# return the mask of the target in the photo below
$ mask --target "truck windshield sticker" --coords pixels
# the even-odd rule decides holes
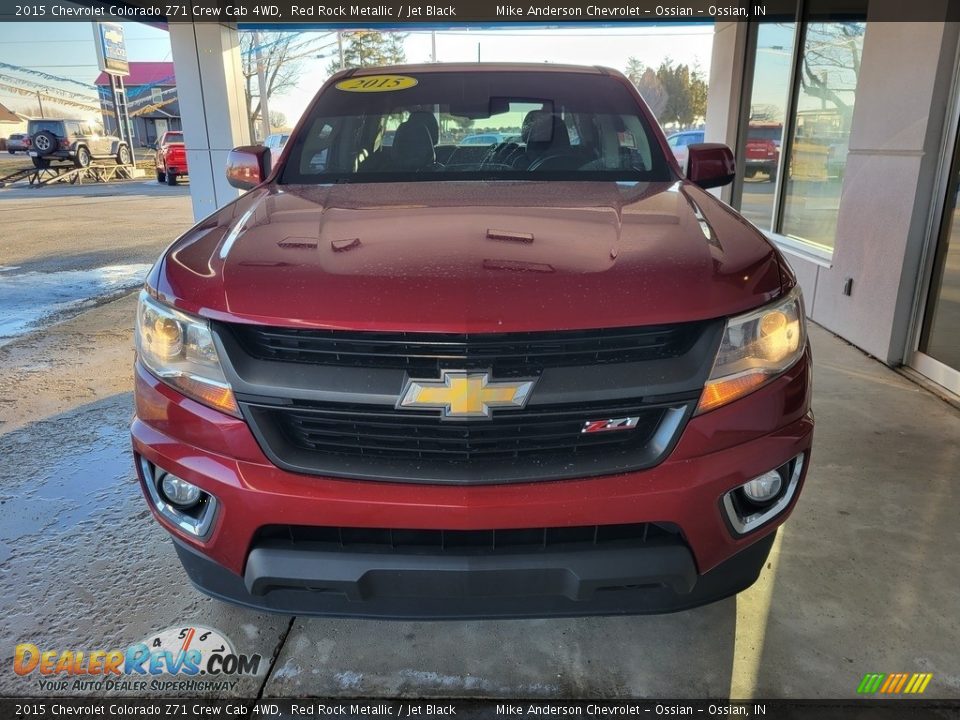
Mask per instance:
[[[382,92],[403,90],[415,87],[418,83],[416,78],[406,76],[390,75],[376,75],[351,78],[338,82],[335,86],[338,90],[353,92]]]

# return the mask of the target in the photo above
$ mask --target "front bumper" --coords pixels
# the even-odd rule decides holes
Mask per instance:
[[[814,420],[809,412],[809,354],[783,376],[735,403],[690,420],[668,460],[649,470],[583,479],[499,485],[452,486],[348,480],[296,474],[279,469],[265,457],[245,422],[217,412],[179,395],[138,366],[136,370],[136,417],[132,427],[134,454],[141,458],[197,485],[217,498],[217,512],[210,534],[202,541],[187,535],[153,510],[156,517],[174,536],[179,554],[194,584],[212,596],[260,609],[286,613],[386,617],[530,616],[662,612],[696,606],[738,592],[757,579],[777,527],[789,516],[799,491],[784,512],[748,536],[736,537],[726,524],[720,500],[730,490],[804,452],[808,466]],[[312,547],[276,547],[256,539],[264,526],[478,530],[627,524],[631,523],[668,523],[680,528],[679,542],[615,552],[610,549],[520,553],[495,557],[421,554],[327,553]]]
[[[534,557],[522,555],[507,563],[470,559],[435,563],[434,558],[413,556],[402,559],[304,552],[301,558],[293,551],[253,551],[244,576],[238,576],[180,541],[173,543],[192,583],[203,592],[219,599],[257,610],[289,614],[404,619],[452,619],[634,614],[674,612],[706,604],[740,592],[755,582],[768,556],[776,533],[770,533],[701,577],[697,575],[690,551],[673,548],[644,550],[600,557],[571,553]]]

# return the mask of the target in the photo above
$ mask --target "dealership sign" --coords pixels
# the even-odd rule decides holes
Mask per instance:
[[[125,43],[123,26],[119,23],[105,22],[94,23],[95,37],[99,68],[110,75],[126,76],[130,74]]]
[[[233,690],[238,676],[262,674],[261,655],[238,653],[229,638],[215,629],[198,625],[170,627],[128,647],[68,649],[42,649],[34,643],[20,643],[15,647],[13,670],[20,677],[37,677],[41,692],[60,691],[182,691]]]

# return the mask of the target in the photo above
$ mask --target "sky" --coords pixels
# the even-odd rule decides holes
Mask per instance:
[[[502,28],[478,30],[461,28],[436,32],[437,59],[441,62],[476,61],[478,44],[482,61],[547,62],[601,65],[623,70],[631,55],[647,65],[656,66],[668,57],[679,63],[698,65],[705,74],[709,73],[713,24],[639,25],[610,27],[582,26],[562,29]],[[38,81],[83,94],[83,89],[67,80],[91,84],[90,96],[95,98],[92,83],[98,74],[92,27],[87,23],[19,23],[0,25],[0,62],[28,68],[64,78],[64,82]],[[294,123],[327,76],[326,69],[335,47],[320,51],[319,56],[302,58],[302,82],[284,95],[271,97],[271,110],[283,112],[289,124]],[[165,30],[133,22],[124,24],[129,60],[134,61],[156,61],[171,60],[169,37]],[[410,31],[404,43],[408,62],[428,62],[431,54],[431,33],[427,30]],[[0,102],[23,113],[36,108],[36,100],[18,95],[0,87]],[[4,76],[28,80],[35,76],[0,67],[0,83],[8,82]],[[325,32],[316,32],[317,48],[325,44]]]

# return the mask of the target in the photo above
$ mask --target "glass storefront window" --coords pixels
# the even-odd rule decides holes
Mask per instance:
[[[779,170],[788,101],[792,59],[794,54],[796,23],[763,23],[757,27],[756,52],[748,121],[744,143],[744,178],[742,182],[741,213],[761,229],[772,230],[776,178]]]
[[[919,350],[950,367],[960,371],[960,202],[960,171],[957,167],[958,159],[955,155],[952,183],[948,196],[948,203],[945,209],[945,221],[937,251]]]
[[[838,213],[862,51],[865,22],[813,22],[807,24],[800,66],[797,73],[798,90],[793,111],[794,130],[788,151],[788,173],[784,180],[784,202],[780,232],[828,250],[834,247]]]

